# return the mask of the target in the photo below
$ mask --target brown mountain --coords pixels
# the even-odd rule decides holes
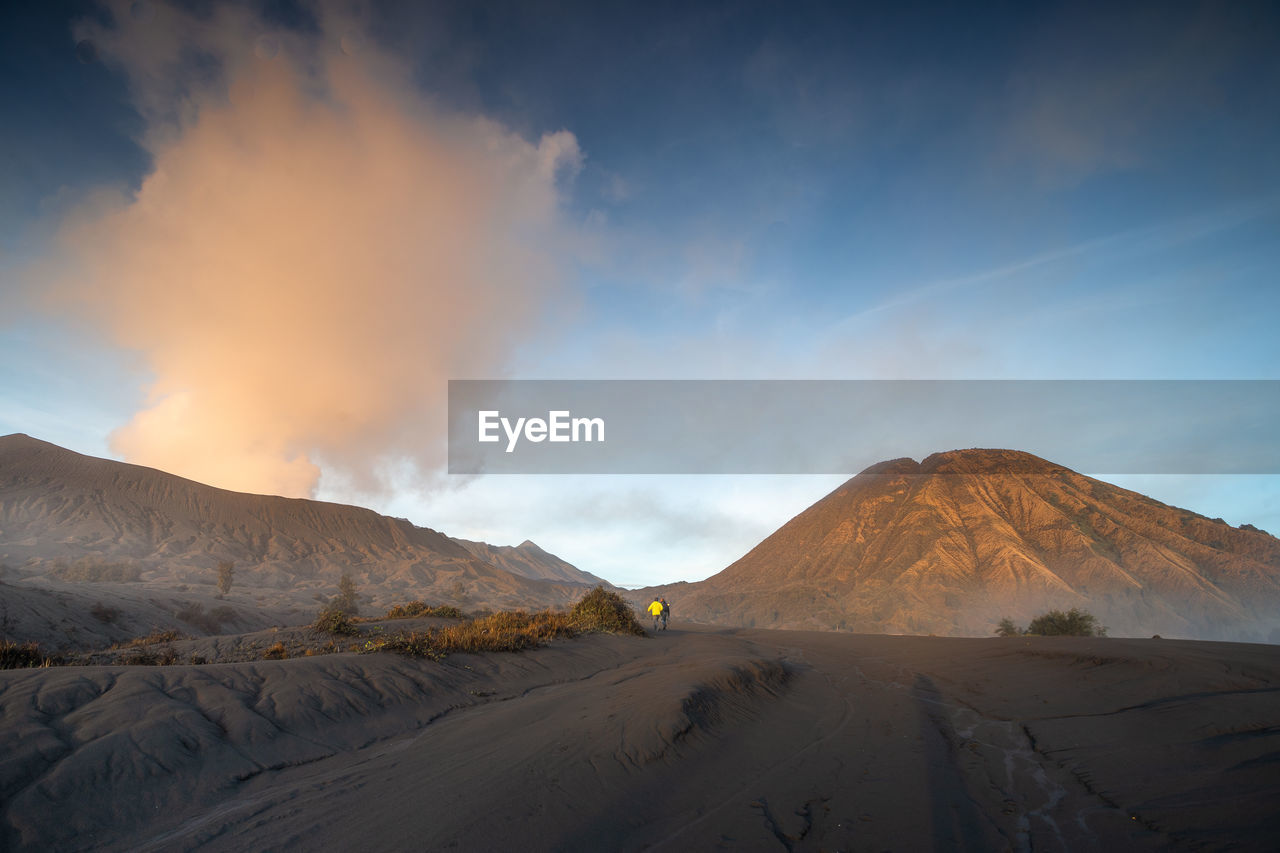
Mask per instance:
[[[705,581],[637,591],[637,598],[665,592],[679,616],[733,625],[988,636],[1001,616],[1023,623],[1047,609],[1078,606],[1093,612],[1115,634],[1262,639],[1280,626],[1280,540],[1252,528],[1240,529],[1079,474],[1026,453],[1003,450],[962,450],[932,455],[921,462],[901,458],[870,467],[790,521],[731,566]]]
[[[498,546],[487,543],[455,538],[452,540],[461,545],[478,558],[488,563],[520,576],[533,579],[594,586],[601,585],[612,588],[611,584],[599,577],[579,569],[556,555],[546,551],[530,540],[526,540],[516,546]]]
[[[471,607],[537,607],[564,604],[581,596],[581,585],[537,580],[496,567],[442,533],[358,507],[310,500],[237,493],[205,485],[149,468],[81,455],[25,435],[0,436],[0,563],[9,582],[109,580],[140,581],[152,587],[183,585],[194,591],[213,588],[219,561],[235,561],[235,588],[255,590],[257,599],[277,606],[331,596],[342,573],[350,573],[373,606],[419,598]]]

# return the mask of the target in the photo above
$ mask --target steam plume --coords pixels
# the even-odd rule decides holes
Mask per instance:
[[[155,163],[135,194],[99,194],[64,222],[56,250],[35,276],[44,309],[90,324],[114,344],[141,352],[154,375],[147,406],[112,435],[112,447],[127,459],[228,488],[300,496],[315,492],[321,467],[362,491],[376,490],[388,465],[403,459],[428,472],[441,461],[445,379],[498,374],[543,307],[561,295],[559,258],[569,239],[558,209],[557,182],[578,167],[581,157],[574,135],[564,130],[532,143],[483,118],[447,114],[421,97],[392,58],[379,54],[355,23],[320,10],[318,34],[268,31],[246,11],[229,7],[200,19],[164,6],[140,22],[122,4],[114,26],[81,25],[75,36],[92,40],[104,61],[126,73],[148,129],[144,141]]]

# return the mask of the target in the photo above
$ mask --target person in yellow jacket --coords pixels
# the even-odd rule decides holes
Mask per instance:
[[[647,608],[647,613],[653,617],[655,632],[659,627],[659,621],[661,620],[664,610],[664,605],[657,596]]]

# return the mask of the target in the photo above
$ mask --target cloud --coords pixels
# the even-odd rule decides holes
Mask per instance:
[[[401,492],[388,513],[430,517],[433,524],[457,537],[514,545],[526,538],[579,567],[626,587],[701,579],[724,569],[784,523],[844,481],[844,476],[772,476],[762,479],[736,476],[600,476],[565,475],[552,478],[529,476],[485,477],[472,480],[456,492],[425,495],[419,500]]]
[[[513,349],[538,330],[538,320],[567,296],[563,271],[574,240],[561,216],[558,186],[580,168],[583,156],[572,133],[560,130],[533,143],[482,117],[446,114],[417,92],[393,57],[380,54],[352,21],[318,7],[311,25],[273,30],[239,7],[219,7],[202,18],[161,5],[145,22],[131,19],[122,3],[111,26],[82,23],[75,36],[93,40],[105,62],[126,74],[147,128],[143,141],[154,161],[136,194],[97,192],[65,219],[54,246],[26,279],[38,308],[88,327],[116,346],[139,351],[153,375],[146,407],[112,435],[112,448],[127,459],[228,488],[302,496],[314,493],[323,468],[363,492],[379,491],[386,466],[406,461],[424,475],[443,461],[445,380],[501,374]]]

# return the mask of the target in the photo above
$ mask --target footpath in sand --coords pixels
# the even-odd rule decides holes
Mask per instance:
[[[79,667],[0,672],[0,792],[4,822],[0,848],[19,850],[439,850],[1057,850],[1278,849],[1280,821],[1280,647],[1186,641],[1058,638],[957,639],[675,627],[653,639],[591,636],[520,654],[452,657],[439,663],[380,654],[173,667]]]

